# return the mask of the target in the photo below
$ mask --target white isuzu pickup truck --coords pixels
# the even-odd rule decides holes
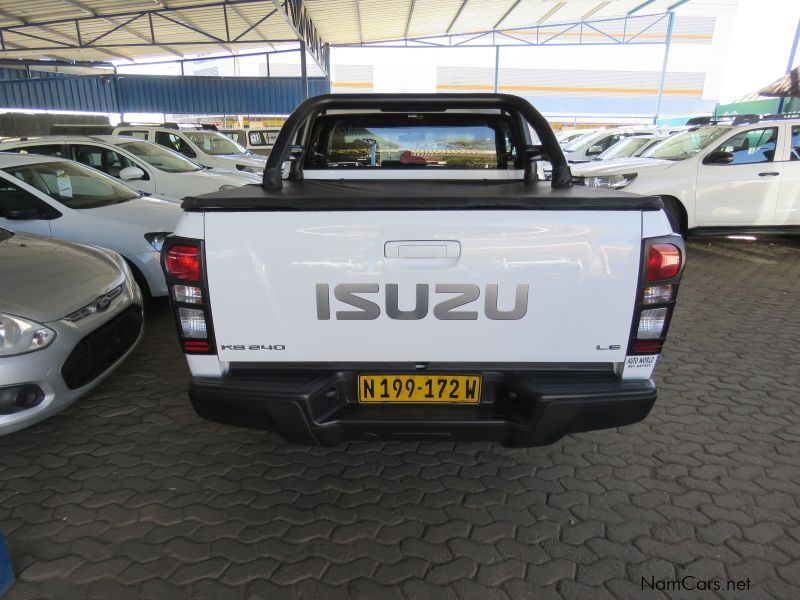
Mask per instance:
[[[263,183],[185,199],[176,232],[164,242],[162,258],[180,338],[192,375],[190,398],[198,414],[211,420],[277,431],[293,443],[330,445],[359,440],[446,440],[491,441],[510,446],[547,445],[570,433],[630,424],[645,418],[657,394],[651,375],[669,328],[685,258],[683,238],[674,233],[659,198],[573,186],[569,167],[546,120],[524,99],[507,95],[334,95],[314,97],[299,106],[284,125],[267,163]],[[537,163],[552,162],[552,181],[537,181]]]

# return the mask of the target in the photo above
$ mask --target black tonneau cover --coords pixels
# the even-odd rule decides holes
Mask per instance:
[[[497,180],[409,180],[405,179],[349,180],[315,180],[285,181],[281,190],[265,190],[262,186],[254,184],[184,199],[182,206],[187,211],[360,211],[371,210],[582,210],[658,210],[664,207],[660,197],[646,197],[619,191],[575,186],[570,188],[553,188],[544,182],[532,185],[519,181]]]

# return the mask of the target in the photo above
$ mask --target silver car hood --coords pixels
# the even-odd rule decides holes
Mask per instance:
[[[633,157],[629,158],[612,159],[575,164],[571,165],[571,171],[574,176],[600,176],[632,173],[655,172],[668,169],[674,166],[678,162],[659,159]]]
[[[17,233],[5,240],[5,232],[0,230],[0,278],[0,311],[43,323],[59,319],[89,304],[98,297],[120,285],[125,278],[121,269],[107,252],[90,247],[36,235]]]
[[[182,173],[178,174],[185,177],[212,179],[216,181],[219,185],[245,185],[253,183],[261,183],[262,177],[256,175],[248,172],[217,168],[212,168],[192,172]]]
[[[180,203],[159,198],[155,196],[146,196],[107,206],[83,209],[79,209],[80,212],[111,219],[143,226],[149,231],[172,231],[177,220],[181,213]]]
[[[216,155],[218,156],[234,160],[239,164],[263,169],[267,160],[266,156],[255,154],[232,154],[230,155]]]

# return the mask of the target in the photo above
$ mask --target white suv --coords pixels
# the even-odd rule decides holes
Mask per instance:
[[[181,155],[156,144],[132,137],[108,135],[86,136],[51,136],[14,140],[0,143],[0,151],[6,151],[68,158],[99,170],[111,176],[124,181],[127,185],[147,194],[156,194],[165,199],[179,201],[186,196],[193,196],[254,183],[260,183],[260,178],[253,174],[236,171],[204,168]]]
[[[590,161],[621,140],[634,135],[652,134],[656,131],[652,128],[616,128],[614,129],[602,130],[598,131],[591,135],[587,135],[579,137],[567,144],[563,145],[563,151],[569,163],[578,163]]]
[[[684,232],[704,233],[757,232],[800,232],[800,119],[779,119],[775,118],[739,125],[713,124],[691,128],[656,145],[639,158],[604,161],[574,166],[572,170],[576,183],[594,187],[621,189],[639,194],[658,195],[664,198],[674,226]]]
[[[157,143],[181,154],[203,166],[242,171],[262,176],[266,157],[248,152],[244,147],[214,129],[200,126],[192,127],[140,125],[125,125],[114,128],[113,134],[131,136]]]

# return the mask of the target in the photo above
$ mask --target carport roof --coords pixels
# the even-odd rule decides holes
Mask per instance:
[[[55,59],[75,61],[141,60],[158,57],[182,57],[211,52],[245,53],[268,45],[304,39],[315,58],[320,59],[322,54],[314,46],[356,44],[514,28],[640,14],[662,13],[689,0],[283,0],[91,0],[0,0],[0,58]]]

